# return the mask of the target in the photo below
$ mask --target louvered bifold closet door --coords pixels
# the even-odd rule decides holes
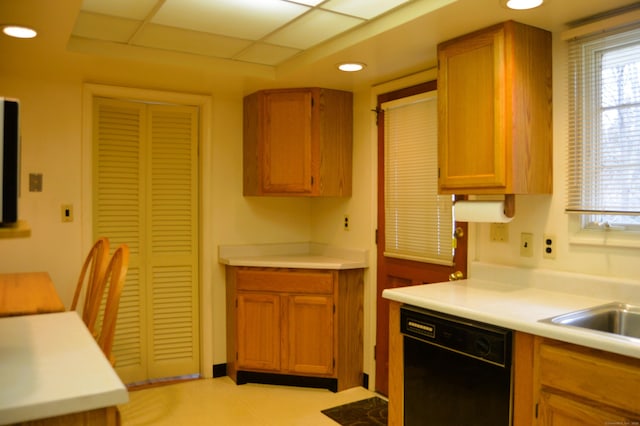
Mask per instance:
[[[144,285],[146,278],[141,263],[144,202],[144,182],[142,178],[145,174],[142,151],[143,144],[145,108],[143,104],[102,99],[96,99],[94,105],[94,117],[93,124],[94,144],[93,211],[94,237],[107,236],[112,249],[124,243],[129,244],[130,260],[119,308],[113,351],[117,371],[123,381],[127,383],[145,380],[147,374],[145,362],[147,358],[145,337],[147,333],[145,293]]]
[[[126,242],[131,249],[130,262],[120,306],[113,352],[116,359],[116,370],[125,384],[160,378],[199,373],[198,290],[198,246],[197,151],[198,113],[196,108],[179,106],[157,105],[97,98],[94,105],[94,183],[94,234],[110,237],[112,248]]]
[[[147,206],[148,216],[147,226],[149,262],[149,272],[152,282],[146,293],[150,303],[151,324],[149,346],[149,378],[167,377],[199,373],[198,294],[198,246],[197,147],[198,118],[197,108],[155,105],[149,107],[149,134],[151,139],[149,161],[150,176],[149,195]]]

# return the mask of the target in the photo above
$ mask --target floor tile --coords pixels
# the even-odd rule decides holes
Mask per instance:
[[[123,426],[178,426],[182,425],[282,426],[336,426],[335,422],[323,414],[321,410],[368,398],[377,394],[361,387],[357,387],[336,393],[321,389],[255,384],[236,385],[228,376],[214,379],[202,379],[138,390],[130,392],[130,401],[120,407]]]

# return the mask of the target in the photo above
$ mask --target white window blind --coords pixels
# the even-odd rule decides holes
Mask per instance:
[[[452,205],[452,196],[437,195],[437,101],[436,92],[432,91],[384,103],[381,106],[384,111],[385,147],[385,256],[446,265],[451,265],[453,258],[452,238],[453,232]]]
[[[570,90],[569,120],[570,132],[568,160],[568,195],[567,212],[582,215],[582,228],[640,229],[640,28],[627,28],[574,39],[569,42]]]

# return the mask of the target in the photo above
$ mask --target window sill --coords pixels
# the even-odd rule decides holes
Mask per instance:
[[[629,248],[633,248],[640,249],[640,233],[636,232],[624,231],[589,230],[580,230],[580,231],[569,233],[569,243],[573,245],[596,246],[604,247]]]

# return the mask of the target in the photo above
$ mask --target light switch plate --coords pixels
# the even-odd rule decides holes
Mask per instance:
[[[73,222],[73,205],[71,204],[64,204],[62,205],[61,206],[61,221],[64,222]]]
[[[533,257],[533,233],[525,233],[521,233],[520,250],[520,256],[525,257]]]

